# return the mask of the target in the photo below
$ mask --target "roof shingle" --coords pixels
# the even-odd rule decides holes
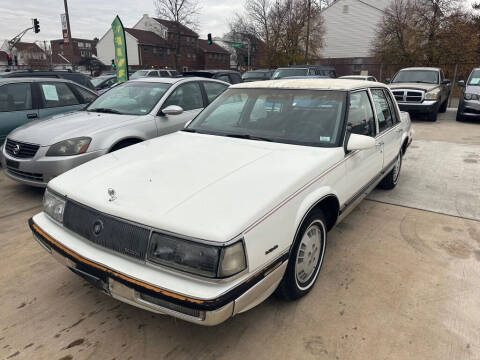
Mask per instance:
[[[166,27],[167,27],[168,31],[174,33],[177,31],[176,28],[176,22],[168,20],[156,18],[153,19],[155,20]],[[198,35],[196,32],[181,24],[179,24],[180,28],[180,33],[184,35],[190,35],[188,36],[198,37]]]
[[[125,31],[137,39],[140,44],[144,45],[167,46],[169,46],[168,45],[167,41],[156,34],[154,32],[136,29],[130,28],[125,28]]]
[[[215,43],[213,43],[209,45],[207,40],[202,39],[198,39],[198,43],[199,47],[203,52],[212,53],[230,54],[227,50]]]

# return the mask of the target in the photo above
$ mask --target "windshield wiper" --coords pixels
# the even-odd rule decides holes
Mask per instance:
[[[92,109],[87,109],[87,111],[103,113],[120,114],[122,114],[123,113],[119,111],[114,109],[108,108],[96,108]]]
[[[225,134],[224,136],[236,138],[246,139],[253,140],[258,140],[262,141],[273,142],[273,140],[268,138],[255,136],[248,134]]]

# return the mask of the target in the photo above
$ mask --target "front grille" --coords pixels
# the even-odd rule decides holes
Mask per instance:
[[[98,245],[130,257],[144,260],[146,255],[150,233],[150,230],[145,228],[97,211],[86,206],[75,203],[68,200],[65,209],[63,223],[66,228],[76,233],[86,239]]]
[[[423,98],[423,93],[419,91],[408,91],[407,94],[406,101],[409,102],[421,102]]]
[[[7,171],[12,175],[16,177],[28,180],[39,182],[43,182],[43,174],[37,173],[32,173],[18,170],[9,166],[7,166]]]
[[[393,91],[392,92],[397,102],[422,102],[423,98],[423,91],[407,90],[395,90]]]
[[[7,153],[11,156],[17,158],[33,158],[39,149],[39,145],[24,143],[7,139],[5,148]]]

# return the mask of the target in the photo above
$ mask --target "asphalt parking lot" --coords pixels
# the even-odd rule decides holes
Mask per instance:
[[[296,302],[288,303],[272,297],[259,306],[216,327],[207,328],[147,312],[119,302],[101,293],[59,264],[33,240],[26,222],[29,217],[41,210],[42,191],[16,184],[0,173],[0,305],[0,359],[265,359],[480,359],[480,203],[480,123],[456,123],[454,110],[448,110],[436,123],[414,120],[415,139],[405,156],[399,185],[392,192],[376,190],[330,233],[325,262],[316,285],[309,295]]]

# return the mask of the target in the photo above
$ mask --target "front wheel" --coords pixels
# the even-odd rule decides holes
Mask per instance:
[[[392,189],[397,185],[400,173],[402,162],[402,151],[400,151],[396,159],[395,164],[393,168],[382,180],[379,184],[378,187],[382,189],[388,190]]]
[[[445,113],[447,109],[448,104],[448,100],[449,99],[445,100],[444,104],[443,102],[439,109],[440,114],[441,113]]]
[[[463,121],[463,117],[460,112],[461,111],[457,110],[456,119],[457,122],[461,122]]]
[[[437,110],[434,110],[434,111],[428,114],[427,117],[428,120],[433,122],[437,121],[437,117],[438,113]]]
[[[325,252],[327,237],[326,222],[322,211],[318,209],[313,211],[304,221],[295,239],[293,247],[291,251],[287,268],[283,278],[276,292],[283,298],[289,300],[295,300],[307,294],[314,286],[323,262]]]

